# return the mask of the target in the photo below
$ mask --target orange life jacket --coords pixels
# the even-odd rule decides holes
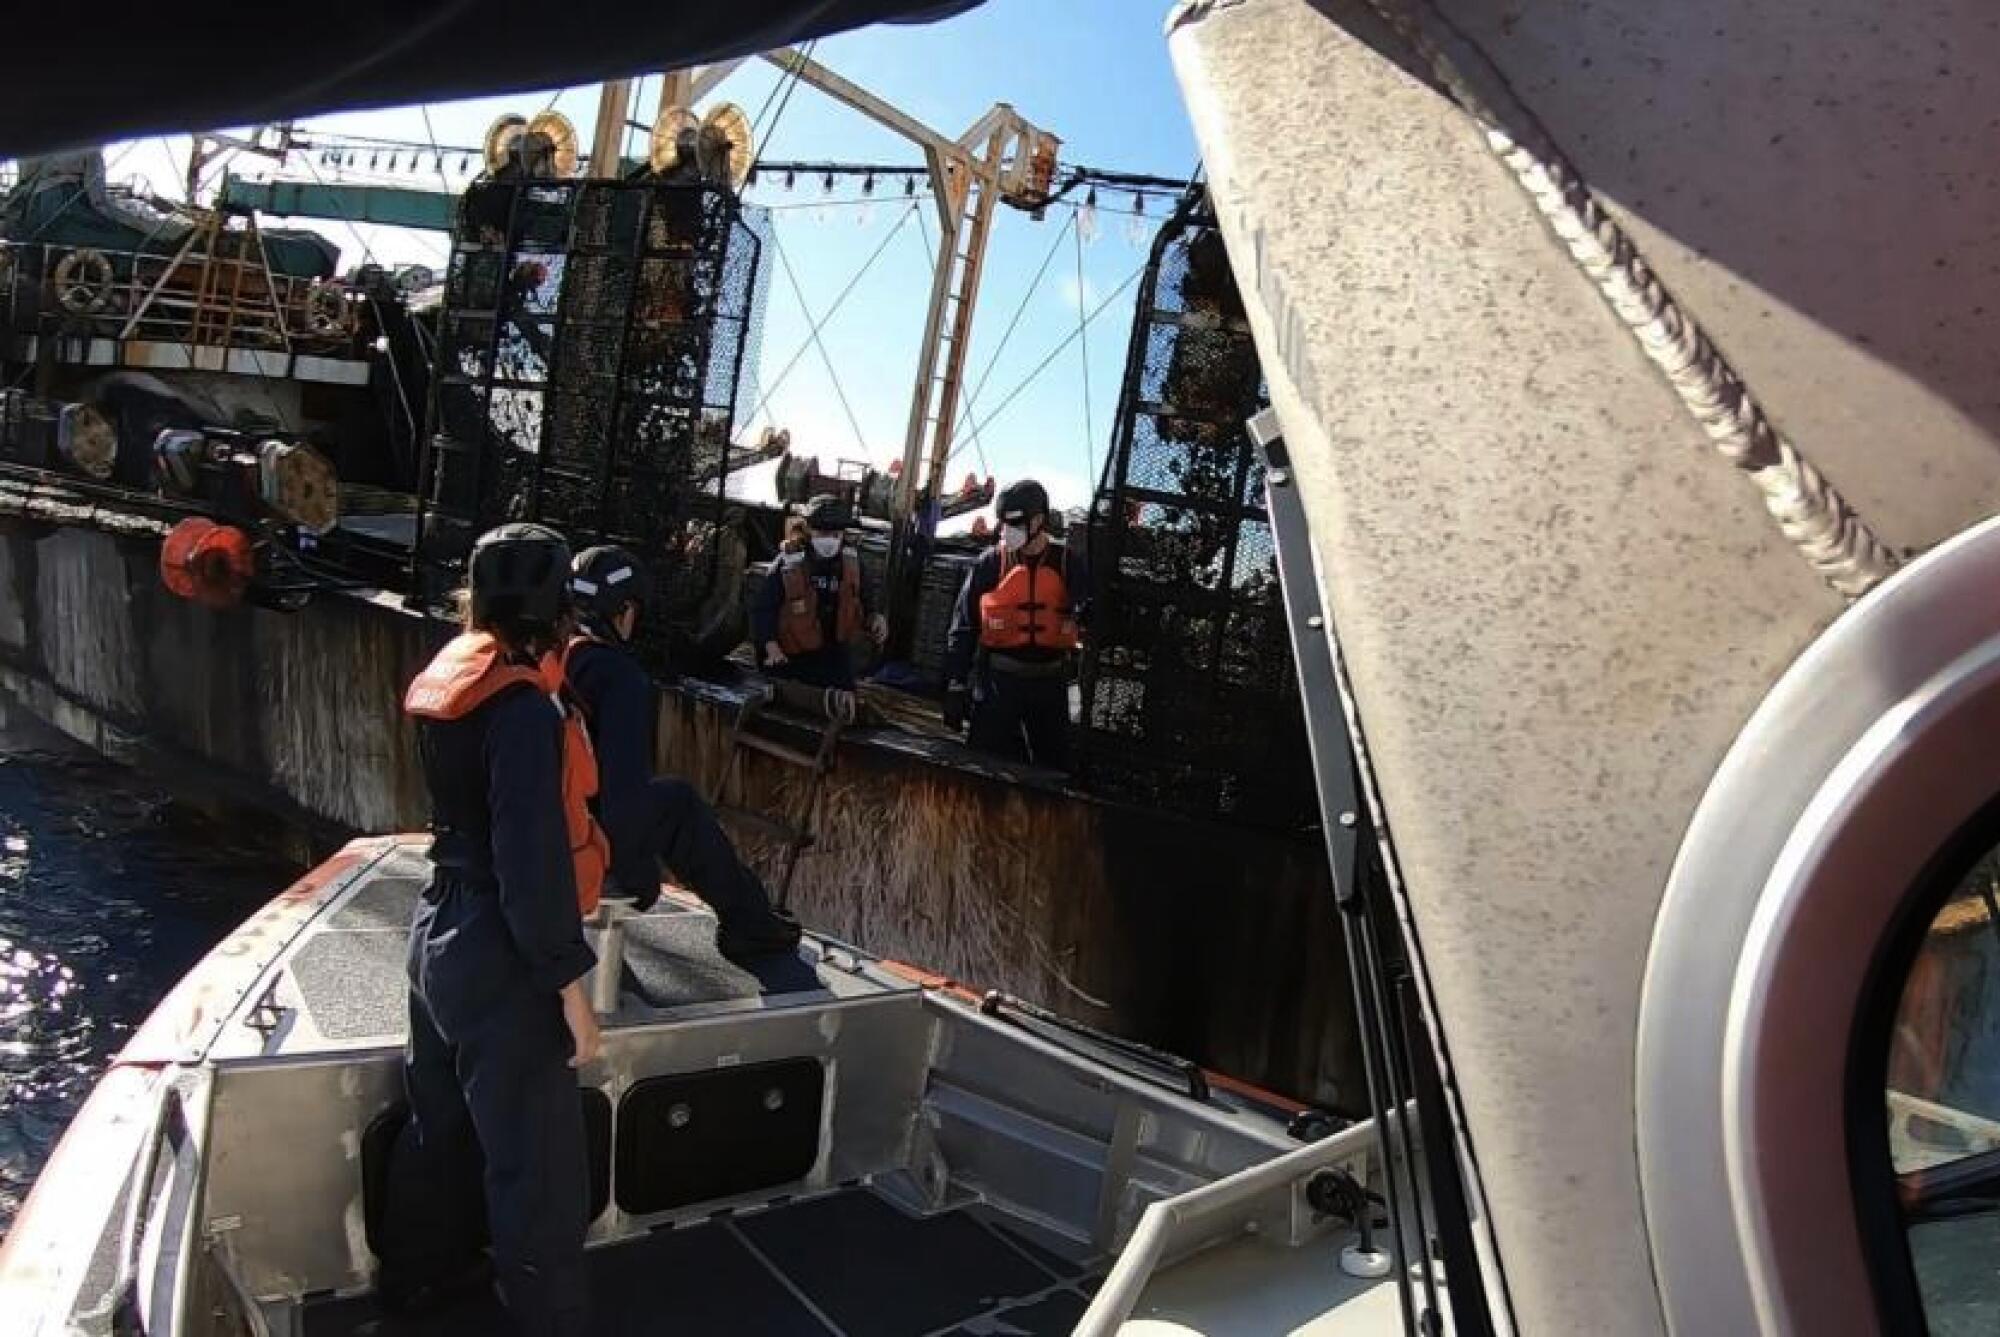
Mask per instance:
[[[823,647],[824,639],[817,594],[809,572],[810,555],[791,557],[780,555],[783,600],[779,612],[777,640],[787,656],[816,652]],[[843,646],[853,641],[861,630],[860,563],[854,551],[843,548],[836,615],[836,640]]]
[[[995,588],[980,597],[980,644],[987,649],[1003,651],[1031,648],[1066,651],[1079,649],[1081,642],[1073,604],[1065,579],[1066,550],[1053,544],[1040,562],[1022,561],[1001,549],[1001,576]]]
[[[582,715],[561,695],[562,671],[554,656],[546,656],[539,670],[507,662],[499,642],[488,632],[468,632],[453,638],[411,683],[404,700],[405,712],[415,717],[442,720],[461,719],[504,689],[525,683],[556,698],[563,715],[562,774],[563,809],[580,911],[587,916],[598,906],[609,861],[609,843],[588,807],[598,790],[598,769]]]

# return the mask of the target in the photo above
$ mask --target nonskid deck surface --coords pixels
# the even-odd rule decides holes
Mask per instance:
[[[319,1038],[340,1044],[402,1040],[406,1020],[406,953],[411,913],[429,877],[429,867],[419,851],[409,850],[385,859],[300,947],[290,964],[290,973]],[[644,1012],[809,993],[829,987],[818,968],[799,954],[783,955],[740,966],[722,957],[714,945],[715,919],[703,908],[668,897],[649,914],[628,921],[623,976],[623,996]]]
[[[589,1253],[594,1333],[609,1337],[967,1337],[977,1334],[1048,1337],[1069,1333],[1087,1306],[1101,1270],[1032,1238],[1029,1229],[978,1205],[929,1216],[912,1216],[864,1187],[619,1243]],[[484,1295],[422,1322],[381,1317],[371,1297],[310,1302],[304,1311],[304,1337],[482,1337],[508,1329],[496,1302]]]

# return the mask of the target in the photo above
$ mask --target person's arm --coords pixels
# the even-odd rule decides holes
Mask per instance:
[[[963,683],[969,681],[978,641],[980,599],[997,585],[998,560],[990,549],[975,562],[967,575],[955,607],[948,635],[945,664],[947,683]]]
[[[784,586],[782,570],[783,555],[774,559],[751,604],[749,614],[753,644],[761,655],[769,644],[778,640],[779,610],[784,598]]]
[[[1064,582],[1072,604],[1073,614],[1080,630],[1088,629],[1092,600],[1091,572],[1086,557],[1065,545],[1065,559]]]
[[[486,736],[487,790],[500,909],[514,944],[536,987],[556,994],[588,972],[596,960],[583,937],[561,791],[561,719],[548,698],[535,691],[513,691],[494,703],[495,714]]]
[[[770,568],[759,585],[749,611],[753,640],[760,646],[767,641],[776,639],[779,619],[779,611],[783,598],[782,557],[773,560]]]
[[[861,568],[859,552],[849,549],[842,560],[853,560],[856,565],[856,586],[862,614],[862,625],[869,637],[879,646],[886,642],[889,629],[886,615],[879,611],[877,602]]]

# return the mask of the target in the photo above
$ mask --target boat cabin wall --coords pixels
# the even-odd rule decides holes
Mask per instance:
[[[1557,2],[1524,14],[1446,0],[1248,0],[1180,6],[1169,40],[1308,516],[1321,579],[1406,887],[1414,934],[1491,1217],[1514,1320],[1531,1332],[1648,1332],[1661,1326],[1634,1156],[1635,1039],[1641,988],[1661,894],[1692,813],[1732,742],[1780,675],[1906,547],[1940,541],[1997,502],[1991,376],[1967,360],[2000,303],[1991,235],[1970,236],[1996,186],[1946,63],[1985,71],[1992,26],[1944,6],[1891,40],[1871,7]],[[1940,173],[1979,184],[1945,210],[1922,207]]]

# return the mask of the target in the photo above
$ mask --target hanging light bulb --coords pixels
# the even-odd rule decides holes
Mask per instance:
[[[1077,214],[1076,224],[1079,236],[1087,244],[1094,243],[1100,232],[1100,221],[1097,206],[1097,196],[1095,188],[1091,187],[1087,192],[1084,202]]]
[[[865,195],[872,195],[875,189],[876,182],[873,174],[869,173],[864,178],[862,185],[862,193]]]
[[[905,192],[906,196],[913,197],[916,189],[916,178],[913,176],[905,176]]]
[[[796,184],[796,172],[788,170],[785,174],[783,182],[784,188],[788,190],[793,189]]]
[[[1143,217],[1146,211],[1146,200],[1143,193],[1135,191],[1133,197],[1134,211],[1136,215]]]
[[[758,183],[759,174],[758,169],[753,166],[749,171],[746,177],[746,186],[753,186]]]
[[[434,170],[441,175],[444,173],[444,165],[441,152],[434,155]]]
[[[370,170],[375,170],[379,168],[380,158],[379,150],[371,155],[369,165]]]
[[[469,155],[462,154],[459,160],[458,167],[459,174],[464,174],[470,172],[470,159]]]
[[[822,182],[823,191],[828,194],[832,192],[834,181],[833,173],[829,171],[824,174]]]

